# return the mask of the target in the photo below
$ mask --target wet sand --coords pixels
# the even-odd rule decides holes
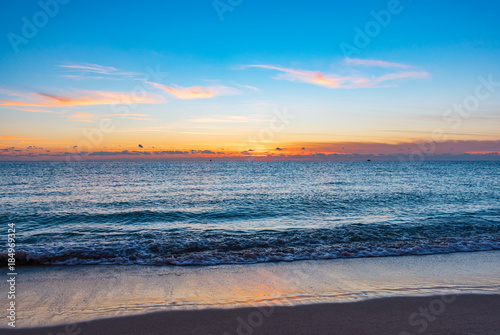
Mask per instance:
[[[443,329],[449,334],[480,334],[475,328],[491,333],[494,323],[498,325],[500,285],[500,251],[420,256],[389,257],[272,263],[194,267],[117,266],[26,267],[19,270],[16,302],[17,310],[17,333],[36,334],[174,334],[282,334],[371,333],[380,328],[387,334],[402,330],[412,334],[423,327],[425,320],[427,329]],[[8,331],[6,314],[1,312],[0,334]],[[436,311],[436,315],[424,316],[418,314],[411,319],[412,313],[422,313],[420,307]],[[458,297],[456,301],[438,298],[441,294]],[[71,324],[79,325],[75,327],[44,328]],[[5,297],[0,297],[0,301],[5,307],[8,302]],[[273,311],[269,317],[265,314],[271,307]]]
[[[315,335],[320,334],[394,334],[403,335],[423,333],[428,334],[500,334],[500,295],[443,295],[441,296],[384,298],[348,303],[313,304],[300,306],[256,307],[229,309],[213,309],[182,311],[165,311],[142,315],[130,316],[98,320],[62,326],[28,329],[13,331],[5,331],[5,334],[85,334],[106,335],[148,334],[203,335],[218,334],[222,335],[243,334],[289,334]]]

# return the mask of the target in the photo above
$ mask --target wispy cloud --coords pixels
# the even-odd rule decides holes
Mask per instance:
[[[345,58],[344,61],[346,64],[358,66],[364,66],[385,67],[405,68],[409,68],[410,66],[405,64],[390,62],[379,60],[369,60],[365,59],[349,58]]]
[[[263,118],[258,118],[251,116],[242,116],[222,115],[215,115],[211,116],[204,117],[192,119],[188,120],[192,122],[203,123],[244,123],[264,121],[269,121],[269,119]]]
[[[179,99],[194,99],[213,98],[218,96],[229,95],[234,95],[239,94],[242,92],[235,88],[220,85],[214,86],[202,87],[204,86],[186,87],[188,88],[166,86],[158,83],[148,81],[149,84],[159,89],[169,93],[173,95]]]
[[[246,88],[252,90],[256,92],[260,92],[261,90],[258,88],[253,86],[247,85],[237,84],[235,85],[241,87]]]
[[[32,140],[37,138],[26,137],[22,137],[10,135],[5,135],[0,137],[0,140]]]
[[[299,82],[303,82],[333,88],[337,88],[341,86],[341,84],[349,79],[349,77],[342,77],[334,75],[325,75],[319,72],[299,70],[281,67],[270,65],[244,65],[243,68],[261,68],[279,71],[283,73],[276,78],[290,81]]]
[[[144,120],[151,120],[151,118],[147,117],[151,115],[150,114],[132,113],[117,113],[113,114],[108,114],[104,116],[114,117],[118,117],[122,119]]]
[[[136,103],[149,104],[161,103],[165,101],[150,95],[139,100],[135,97],[128,93],[97,91],[79,91],[64,96],[44,93],[26,93],[22,96],[23,100],[12,100],[0,99],[0,107],[65,107],[78,106],[101,105],[126,104]]]
[[[425,79],[429,78],[429,74],[426,72],[400,72],[396,73],[393,73],[384,75],[377,78],[373,81],[378,83],[390,80],[393,80],[405,78],[424,79]]]
[[[406,78],[419,79],[424,79],[429,77],[428,72],[418,71],[410,71],[391,73],[379,76],[355,75],[342,76],[335,74],[327,74],[316,71],[294,69],[270,65],[250,64],[252,65],[244,65],[239,68],[260,68],[282,72],[275,79],[285,80],[293,82],[301,82],[331,88],[344,88],[348,89],[359,88],[371,88],[385,86],[380,83]],[[372,60],[371,62],[382,64],[397,64]]]
[[[56,65],[70,72],[81,74],[79,75],[65,75],[65,77],[76,79],[83,79],[87,77],[81,75],[91,74],[97,74],[109,76],[122,76],[131,77],[135,76],[140,75],[140,73],[130,72],[120,70],[114,67],[108,66],[104,66],[96,64],[82,63],[84,64],[78,64]],[[97,77],[100,78],[106,78],[104,77]]]
[[[123,116],[121,117],[133,116],[137,117],[144,116],[149,116],[149,114],[135,113],[115,113],[113,114],[106,114],[109,116]]]
[[[55,111],[43,109],[39,109],[25,108],[13,108],[20,111],[32,112],[37,113],[45,113],[58,114],[62,114],[65,112],[63,111]]]
[[[122,118],[125,119],[129,119],[134,120],[145,121],[152,120],[151,118],[141,117],[136,117],[126,116]]]
[[[76,80],[95,79],[110,79],[119,80],[119,77],[113,78],[111,78],[103,76],[94,76],[76,75],[61,75],[61,77]]]
[[[73,118],[79,118],[86,119],[93,118],[97,115],[92,114],[84,113],[81,113],[79,112],[74,114],[68,117]]]
[[[93,114],[81,112],[77,112],[67,117],[75,121],[90,122],[96,120],[102,120],[104,117],[109,119],[118,117],[122,119],[145,120],[151,120],[151,118],[148,118],[149,114],[143,114],[125,113],[103,114]]]

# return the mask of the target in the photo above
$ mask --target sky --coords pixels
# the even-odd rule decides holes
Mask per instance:
[[[336,1],[191,0],[177,1],[120,1],[42,0],[6,3],[0,15],[0,160],[208,160],[396,160],[500,160],[500,19],[500,3],[491,0],[469,1],[450,1],[406,0],[342,2]]]

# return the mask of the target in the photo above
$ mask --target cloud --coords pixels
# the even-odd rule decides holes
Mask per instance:
[[[216,153],[214,151],[208,150],[190,150],[191,154],[206,154],[215,155]]]
[[[125,151],[117,152],[109,152],[103,151],[88,153],[88,156],[113,156],[126,155],[130,155],[135,156],[143,154],[142,152],[133,151],[131,152],[127,150],[123,150]]]
[[[302,146],[306,144],[308,148],[318,152],[344,154],[348,153],[373,154],[383,154],[385,155],[419,153],[425,151],[425,153],[438,154],[446,154],[452,152],[456,154],[462,154],[474,152],[496,152],[500,151],[500,140],[450,140],[439,142],[434,142],[430,143],[419,140],[408,142],[388,143],[366,142],[325,142],[297,143],[293,145]]]
[[[92,114],[82,113],[78,112],[74,114],[68,117],[72,118],[85,119],[93,118],[97,115]]]
[[[151,114],[134,113],[115,113],[113,114],[107,114],[107,116],[119,116],[126,117],[130,116],[139,117],[144,116],[148,116]]]
[[[149,116],[149,114],[122,113],[104,114],[100,114],[100,115],[81,112],[76,112],[76,113],[66,116],[73,121],[91,122],[97,120],[111,120],[111,118],[129,119],[138,120],[151,120],[151,118],[143,117],[141,116]]]
[[[173,95],[179,99],[194,99],[213,98],[218,96],[231,95],[236,95],[241,93],[241,91],[235,88],[218,85],[219,86],[209,86],[207,87],[199,86],[183,88],[179,87],[177,88],[156,83],[147,81],[149,84],[159,89],[169,93]]]
[[[153,120],[150,118],[144,116],[150,116],[150,114],[129,113],[115,113],[113,114],[106,114],[102,116],[109,117],[118,117],[121,119],[144,120]]]
[[[138,120],[144,120],[148,121],[153,119],[150,118],[147,118],[133,117],[125,117],[125,119]]]
[[[342,76],[334,74],[326,74],[319,72],[304,70],[300,70],[268,65],[245,65],[240,68],[261,68],[271,70],[275,70],[281,72],[275,79],[285,80],[293,82],[301,82],[331,88],[343,88],[347,89],[360,88],[369,88],[380,87],[381,82],[392,81],[405,78],[423,79],[429,77],[428,72],[403,72],[391,73],[377,77],[371,76],[362,76],[358,75],[346,76]]]
[[[383,82],[383,81],[399,79],[406,78],[425,79],[429,78],[429,74],[426,72],[400,72],[398,73],[393,73],[384,75],[375,79],[374,82]]]
[[[244,68],[261,68],[279,71],[283,73],[276,78],[290,81],[303,82],[332,88],[336,88],[340,87],[341,83],[349,79],[348,77],[340,77],[333,75],[326,76],[319,72],[308,71],[298,70],[280,67],[269,65],[245,65]]]
[[[255,155],[249,150],[238,152],[214,152],[210,150],[197,150],[183,151],[179,150],[157,151],[137,151],[133,150],[84,152],[60,152],[46,153],[40,148],[36,147],[30,148],[36,150],[24,150],[13,147],[0,148],[0,160],[63,160],[72,155],[77,155],[84,160],[89,159],[128,159],[132,160],[155,159],[165,159],[180,160],[198,160],[209,155],[216,155],[224,160],[246,160],[250,155],[253,159],[272,160],[316,160],[339,161],[364,161],[368,160],[395,161],[412,159],[412,150],[417,147],[418,142],[398,143],[389,144],[385,143],[364,143],[347,142],[343,143],[310,143],[314,150],[306,155],[299,147],[289,153],[279,153],[267,152]],[[438,149],[434,152],[423,152],[422,157],[426,160],[467,160],[476,161],[481,160],[500,161],[500,141],[447,141],[438,144]],[[354,149],[350,152],[335,152],[340,145],[346,145],[346,149]],[[402,146],[410,151],[404,152],[396,151]],[[362,146],[369,150],[356,149]]]
[[[117,69],[113,67],[108,67],[95,64],[85,64],[81,65],[58,65],[58,67],[66,68],[76,70],[81,70],[87,72],[97,73],[102,74],[107,74],[112,73],[117,71]]]
[[[384,61],[380,60],[371,60],[352,58],[345,58],[344,61],[346,64],[358,66],[365,66],[386,67],[407,68],[411,66],[405,64],[389,62]]]
[[[25,137],[21,137],[9,135],[5,135],[0,137],[0,140],[28,140],[37,139],[35,138]]]
[[[100,91],[81,91],[64,96],[42,93],[24,93],[23,98],[28,101],[8,100],[0,99],[0,107],[4,106],[13,107],[67,107],[78,106],[101,105],[128,104],[136,103],[147,104],[152,104],[164,102],[165,101],[150,96],[138,99],[131,94],[127,93]]]
[[[253,86],[247,85],[237,84],[235,85],[241,87],[246,88],[252,90],[256,92],[260,92],[261,90],[258,88]]]
[[[140,75],[139,73],[122,71],[114,67],[106,66],[95,64],[84,63],[82,64],[56,65],[59,67],[67,70],[72,72],[76,72],[84,74],[90,73],[94,74],[98,74],[112,76],[130,76],[128,77]],[[68,75],[64,76],[74,79],[83,79],[88,77],[83,76]],[[106,78],[104,77],[97,77],[100,78]]]
[[[188,120],[188,121],[199,123],[245,123],[252,122],[269,121],[269,119],[261,118],[256,118],[252,116],[244,116],[224,115],[214,115],[212,116],[202,117]]]
[[[16,110],[23,111],[38,113],[46,113],[59,114],[63,114],[64,112],[53,111],[51,110],[40,109],[22,108],[15,108]]]
[[[190,153],[187,151],[172,150],[168,150],[166,151],[155,151],[154,154],[157,155],[164,155],[162,154],[171,155],[184,155]]]

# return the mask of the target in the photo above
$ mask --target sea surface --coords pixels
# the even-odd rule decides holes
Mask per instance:
[[[119,264],[124,265],[137,264],[170,266],[251,263],[343,258],[375,257],[500,250],[500,162],[207,162],[0,162],[0,220],[5,238],[8,223],[15,223],[17,236],[16,255],[17,264],[46,265]],[[7,254],[1,250],[0,262],[6,264]]]

